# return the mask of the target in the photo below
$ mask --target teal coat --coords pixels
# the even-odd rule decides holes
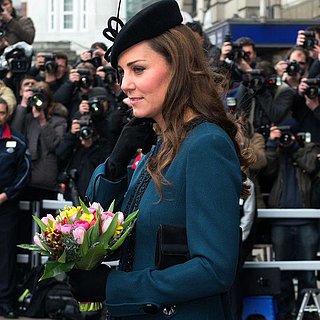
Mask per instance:
[[[239,242],[239,199],[241,188],[241,171],[233,143],[224,131],[216,125],[205,122],[195,127],[187,136],[174,160],[165,172],[165,176],[172,184],[164,187],[163,200],[159,202],[159,197],[154,184],[151,180],[140,202],[138,219],[136,225],[136,245],[132,273],[113,269],[108,278],[106,288],[106,304],[111,315],[123,319],[144,319],[219,320],[230,319],[225,293],[230,287],[234,279],[237,265]],[[186,225],[188,245],[191,257],[190,261],[161,270],[156,270],[155,263],[156,235],[159,224],[181,224]],[[123,202],[124,207],[144,165],[145,161],[141,160],[131,182]],[[109,182],[110,189],[106,193],[111,201],[121,189],[123,184],[120,180],[117,184]],[[164,314],[163,306],[174,306],[175,312],[170,316]],[[156,314],[145,313],[157,310]]]

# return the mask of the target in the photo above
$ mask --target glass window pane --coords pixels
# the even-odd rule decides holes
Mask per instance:
[[[72,29],[73,27],[73,22],[72,15],[64,15],[64,29]]]
[[[64,0],[64,11],[72,11],[73,9],[73,0]]]

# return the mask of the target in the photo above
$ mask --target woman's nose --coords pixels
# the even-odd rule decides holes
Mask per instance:
[[[127,91],[132,90],[134,88],[134,84],[131,78],[127,75],[123,75],[122,79],[121,80],[121,89],[126,92]]]

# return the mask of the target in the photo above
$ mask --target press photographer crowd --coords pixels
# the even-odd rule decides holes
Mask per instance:
[[[0,316],[11,318],[28,315],[29,303],[21,295],[25,280],[25,274],[20,274],[16,259],[17,249],[16,244],[31,241],[32,215],[20,211],[18,202],[63,199],[79,206],[79,198],[86,199],[86,190],[92,174],[98,165],[109,157],[124,127],[132,117],[130,105],[121,89],[119,73],[103,58],[108,48],[105,43],[95,42],[72,62],[64,52],[35,52],[32,46],[36,34],[31,18],[17,16],[10,0],[2,0],[0,8],[0,215]],[[244,147],[250,147],[256,158],[247,173],[251,195],[240,203],[242,235],[241,260],[238,274],[234,286],[230,291],[234,319],[241,319],[244,290],[241,280],[244,261],[252,259],[253,244],[269,241],[272,245],[275,260],[283,261],[304,260],[317,260],[319,249],[319,225],[317,219],[273,219],[270,224],[257,218],[257,208],[320,208],[320,26],[298,31],[296,41],[281,60],[276,61],[274,56],[264,60],[258,56],[254,40],[244,36],[235,40],[228,33],[221,48],[214,47],[198,22],[188,22],[187,26],[193,30],[208,59],[208,67],[220,77],[217,86],[229,117],[235,117],[243,130],[243,135],[239,139]],[[302,289],[317,287],[317,274],[313,271],[281,271],[281,294],[277,296],[279,320],[294,319],[302,301]],[[127,169],[131,175],[142,155],[139,148]],[[77,318],[77,314],[62,315],[60,308],[60,313],[42,314],[46,317]],[[306,313],[303,319],[319,319],[317,313]],[[297,280],[297,296],[293,280]]]

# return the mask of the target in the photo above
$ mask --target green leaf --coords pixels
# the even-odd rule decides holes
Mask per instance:
[[[88,232],[85,232],[84,235],[83,243],[80,246],[80,256],[84,256],[86,255],[89,248],[89,236]]]
[[[122,245],[124,241],[130,233],[133,227],[133,223],[131,226],[127,227],[127,228],[123,234],[116,240],[115,244],[114,244],[110,247],[110,251],[112,252],[116,250]]]
[[[35,251],[42,254],[49,255],[51,254],[49,252],[42,249],[37,246],[38,245],[32,244],[19,244],[21,245],[17,245],[17,247],[28,250],[33,251]]]
[[[88,249],[88,250],[87,254],[78,260],[75,265],[78,268],[84,270],[91,270],[95,268],[101,263],[104,258],[106,254],[106,250],[104,249],[103,244],[99,244],[94,247]]]
[[[66,272],[68,272],[74,267],[75,263],[76,262],[63,263],[59,263],[61,262],[54,260],[56,261],[49,261],[45,263],[44,273],[43,274],[39,280],[40,281],[49,278],[54,277],[59,274]]]
[[[83,201],[82,201],[80,197],[79,196],[79,201],[82,209],[85,214],[90,214],[90,213],[87,207]]]
[[[111,223],[108,228],[104,233],[100,235],[99,240],[99,242],[103,244],[103,245],[106,250],[109,246],[109,242],[113,237],[116,231],[118,220],[118,215],[119,215],[118,213],[114,215],[114,216]]]
[[[63,263],[67,262],[66,261],[66,256],[67,258],[66,251],[65,249],[60,257],[59,256],[58,262]]]
[[[121,225],[125,230],[131,223],[131,222],[135,223],[139,210],[139,209],[135,211],[131,213],[130,213]]]
[[[99,228],[99,219],[97,219],[94,225],[88,229],[87,234],[88,232],[89,247],[90,247],[97,242],[98,242],[99,237],[100,233]]]
[[[34,215],[32,216],[34,220],[35,220],[42,232],[45,232],[48,226],[37,217],[37,216]]]
[[[115,202],[115,198],[111,203],[107,211],[108,212],[109,212],[113,213]]]

